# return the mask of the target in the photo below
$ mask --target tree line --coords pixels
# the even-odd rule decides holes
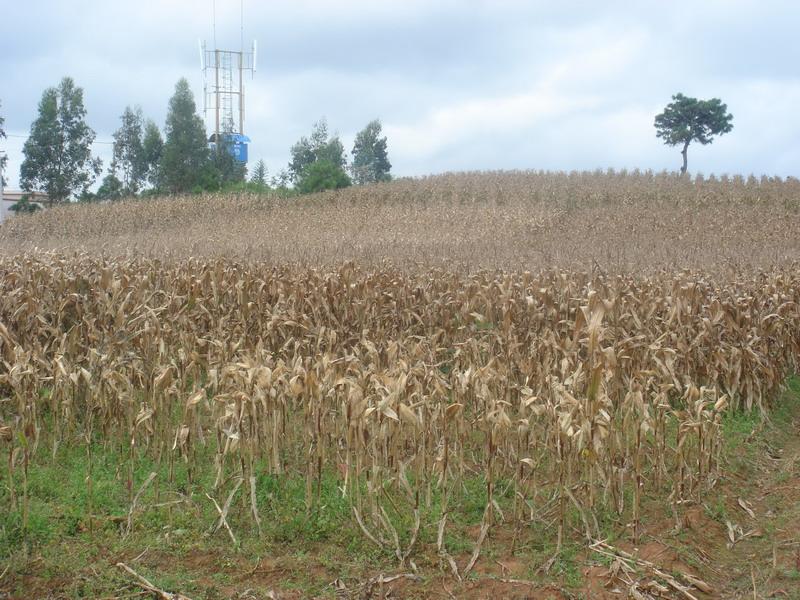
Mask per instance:
[[[290,148],[291,159],[287,167],[269,180],[264,160],[256,162],[250,180],[246,180],[246,166],[234,158],[225,135],[215,141],[215,150],[210,150],[203,121],[198,115],[193,95],[186,78],[179,79],[169,103],[163,138],[157,124],[144,117],[140,108],[126,107],[121,117],[121,126],[113,133],[113,154],[108,170],[95,194],[90,189],[102,171],[102,161],[90,152],[96,133],[87,125],[82,89],[66,76],[58,86],[46,89],[39,103],[38,113],[23,148],[24,159],[19,173],[22,190],[46,192],[51,203],[61,203],[76,198],[84,201],[114,199],[139,195],[173,194],[231,189],[261,191],[276,188],[288,193],[307,193],[391,180],[391,166],[380,120],[373,120],[357,134],[350,163],[338,134],[331,135],[324,118],[314,124],[310,136],[304,136]],[[731,132],[733,117],[719,99],[700,100],[678,93],[655,120],[656,135],[668,145],[682,147],[681,174],[687,171],[687,153],[690,143],[711,144],[714,137]],[[4,119],[0,115],[0,139],[5,138]],[[0,155],[0,173],[4,172],[7,157]],[[29,210],[34,206],[23,202],[16,210]]]
[[[338,135],[330,135],[325,118],[315,123],[309,137],[303,137],[290,148],[291,159],[287,167],[270,179],[263,160],[257,162],[248,181],[246,165],[235,158],[230,150],[228,136],[221,135],[214,149],[210,148],[203,121],[199,115],[188,81],[184,77],[178,81],[169,103],[163,134],[155,122],[144,117],[141,108],[127,106],[120,118],[120,126],[113,134],[112,159],[96,191],[90,190],[104,170],[101,159],[92,155],[95,132],[87,123],[82,89],[69,77],[64,77],[59,84],[44,91],[38,106],[38,113],[23,148],[23,160],[20,170],[20,187],[27,192],[39,191],[46,193],[51,204],[72,201],[112,200],[126,197],[218,191],[227,189],[261,191],[277,188],[287,193],[307,193],[392,179],[386,139],[379,120],[373,120],[357,135],[352,152],[352,162],[348,162],[344,147]],[[0,116],[0,138],[5,137],[4,120]],[[16,210],[30,210],[33,205],[23,202]]]

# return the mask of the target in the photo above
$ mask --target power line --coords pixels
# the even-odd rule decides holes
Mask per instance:
[[[102,144],[113,145],[114,143],[113,141],[95,140],[91,143],[94,144]],[[27,139],[29,136],[20,135],[16,134],[7,134],[7,137],[12,138]]]

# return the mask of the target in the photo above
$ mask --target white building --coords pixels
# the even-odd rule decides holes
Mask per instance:
[[[32,203],[37,205],[41,208],[45,208],[49,201],[47,194],[39,192],[26,192],[14,190],[7,190],[0,188],[0,205],[0,224],[6,219],[15,215],[14,211],[10,210],[12,206],[21,200],[24,195],[27,195]]]

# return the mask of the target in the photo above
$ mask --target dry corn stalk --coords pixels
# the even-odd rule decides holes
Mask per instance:
[[[154,495],[175,491],[175,469],[186,468],[190,478],[203,467],[200,450],[208,446],[214,456],[215,484],[205,492],[228,497],[216,527],[224,526],[235,540],[228,520],[241,512],[260,528],[258,480],[263,473],[304,479],[306,511],[317,511],[325,478],[333,478],[352,506],[353,526],[404,564],[410,563],[422,530],[433,529],[442,541],[451,509],[458,507],[468,481],[481,476],[486,502],[472,559],[461,570],[440,540],[439,552],[459,577],[474,566],[490,527],[520,527],[524,522],[555,514],[562,536],[577,524],[589,540],[598,536],[597,511],[608,506],[629,519],[638,535],[642,493],[672,491],[674,501],[701,496],[720,474],[721,421],[727,410],[766,408],[800,357],[800,274],[789,268],[717,279],[696,271],[630,276],[560,270],[473,273],[411,271],[389,267],[365,271],[349,263],[335,269],[301,269],[219,259],[98,258],[88,254],[32,253],[0,259],[0,385],[6,401],[0,403],[0,443],[6,455],[10,503],[27,505],[27,468],[33,457],[69,444],[91,450],[99,443],[121,454],[133,508],[133,473],[144,459],[168,475],[153,479]],[[422,516],[438,500],[441,511],[431,522]],[[233,502],[244,481],[250,489]],[[633,490],[631,506],[624,502],[626,490]]]

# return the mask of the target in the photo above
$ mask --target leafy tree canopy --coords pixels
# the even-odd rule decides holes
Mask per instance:
[[[278,173],[273,176],[270,181],[272,187],[276,189],[287,191],[289,183],[291,180],[291,175],[287,169],[281,169]]]
[[[711,144],[714,136],[720,135],[730,132],[733,128],[732,122],[733,116],[727,112],[727,107],[720,99],[700,100],[678,93],[672,97],[673,102],[669,103],[663,112],[655,117],[655,125],[657,132],[657,137],[664,139],[665,144],[673,146],[682,144],[683,165],[680,172],[685,173],[687,169],[687,151],[691,142],[697,142],[703,145]]]
[[[146,167],[146,179],[152,188],[157,188],[159,185],[159,165],[163,151],[164,142],[158,127],[153,121],[148,119],[145,124],[142,145],[142,153],[143,161]]]
[[[122,194],[136,195],[144,185],[148,169],[143,147],[144,126],[141,108],[126,107],[121,117],[122,124],[113,135],[113,157],[110,167],[110,173],[116,178],[117,171],[121,173]]]
[[[310,193],[333,189],[337,189],[348,187],[351,183],[350,179],[340,164],[338,164],[326,159],[322,159],[313,162],[307,166],[301,175],[296,187],[300,193]]]
[[[387,146],[387,140],[385,136],[381,137],[382,127],[381,122],[376,119],[367,124],[365,128],[357,134],[352,152],[353,158],[351,170],[355,184],[364,184],[390,180],[391,164],[388,159]]]
[[[101,160],[91,156],[91,145],[95,138],[95,133],[85,122],[86,111],[84,106],[82,89],[76,86],[71,78],[65,76],[57,88],[49,88],[44,92],[39,104],[37,117],[31,127],[30,135],[23,148],[24,159],[21,166],[20,179],[21,187],[26,191],[40,190],[47,193],[52,203],[65,202],[89,188],[101,170]]]
[[[126,193],[126,188],[123,182],[112,173],[105,176],[95,195],[96,200],[116,200],[122,198]]]
[[[323,118],[313,125],[312,134],[308,137],[303,136],[291,149],[291,159],[288,170],[293,182],[298,183],[307,167],[317,161],[325,160],[343,170],[346,164],[344,147],[337,134],[329,138],[327,121]]]
[[[165,141],[159,163],[159,176],[160,188],[167,192],[174,193],[188,192],[199,187],[204,187],[209,156],[204,125],[201,118],[196,114],[196,105],[187,80],[183,77],[176,85],[175,92],[170,100],[165,127]]]

